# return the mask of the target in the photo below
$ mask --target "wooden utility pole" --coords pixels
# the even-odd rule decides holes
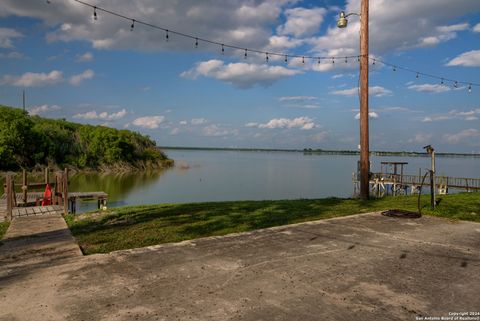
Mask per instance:
[[[63,189],[63,198],[64,214],[67,215],[68,213],[68,202],[69,198],[68,193],[68,168],[65,168],[62,181]]]
[[[369,198],[369,140],[369,107],[368,103],[369,93],[369,83],[368,85],[369,77],[369,33],[368,29],[369,19],[369,0],[361,0],[361,10],[360,45],[360,124],[360,198],[366,200]]]

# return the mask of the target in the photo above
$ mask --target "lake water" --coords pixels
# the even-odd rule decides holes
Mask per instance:
[[[109,207],[128,205],[209,201],[320,198],[331,196],[342,197],[353,196],[352,174],[356,169],[359,156],[327,155],[305,155],[299,152],[256,152],[234,151],[166,150],[169,157],[175,160],[177,167],[162,171],[151,173],[139,173],[120,175],[80,174],[71,178],[70,191],[106,191],[109,195]],[[436,157],[437,175],[445,175],[459,177],[480,177],[480,158],[468,157]],[[371,157],[372,171],[380,172],[380,161],[404,161],[409,163],[405,168],[405,174],[418,174],[420,167],[423,171],[430,168],[430,157]],[[80,212],[96,208],[96,203],[84,202],[76,209]]]

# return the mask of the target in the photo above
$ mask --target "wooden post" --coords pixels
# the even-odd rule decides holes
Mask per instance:
[[[68,213],[68,168],[65,168],[63,176],[63,188],[64,210],[64,214],[67,215]]]
[[[49,169],[47,166],[45,169],[45,184],[49,184]]]
[[[13,178],[12,174],[8,173],[7,172],[6,179],[6,191],[7,211],[7,220],[11,221],[12,219],[13,199],[12,190],[14,189],[12,188],[13,182]]]
[[[28,190],[27,173],[25,169],[24,169],[22,173],[22,183],[23,201],[23,206],[27,206],[28,196]]]
[[[360,33],[360,195],[361,199],[367,200],[369,197],[369,116],[369,107],[368,103],[369,93],[369,44],[369,32],[368,28],[369,20],[369,0],[361,0],[361,11],[360,18],[361,22]]]

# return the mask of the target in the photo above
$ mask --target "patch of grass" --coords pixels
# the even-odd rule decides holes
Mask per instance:
[[[10,224],[10,222],[0,222],[0,240],[3,239],[4,236]],[[2,244],[1,240],[0,242],[0,246]]]
[[[169,242],[175,242],[209,236],[215,236],[295,223],[391,209],[417,211],[417,196],[405,196],[401,197],[388,197],[366,201],[358,199],[342,199],[336,198],[265,201],[247,201],[152,205],[144,206],[133,206],[111,209],[103,213],[91,213],[75,216],[70,215],[66,217],[67,223],[85,254],[104,253],[116,250],[134,248]],[[421,203],[424,207],[421,213],[442,217],[480,222],[480,193],[465,193],[441,196],[442,200],[435,211],[429,209],[429,196],[422,196]]]

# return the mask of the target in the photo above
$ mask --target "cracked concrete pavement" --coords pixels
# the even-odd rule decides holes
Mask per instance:
[[[342,218],[317,221],[219,237],[213,237],[98,255],[82,256],[68,245],[62,249],[45,242],[32,251],[13,257],[8,238],[0,249],[0,320],[24,321],[33,320],[298,320],[414,320],[419,316],[446,317],[452,312],[480,311],[480,224],[425,216],[418,219],[404,219],[385,217],[376,212]],[[59,241],[58,234],[67,233],[66,227],[51,231],[58,236],[50,239]]]

